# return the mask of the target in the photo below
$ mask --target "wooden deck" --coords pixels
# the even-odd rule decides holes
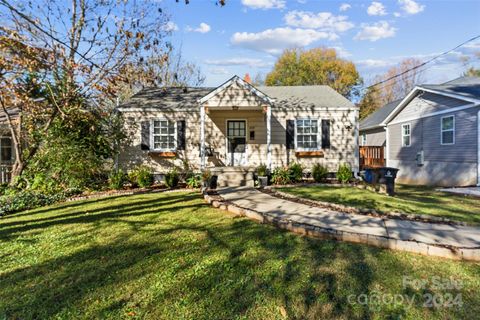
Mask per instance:
[[[385,166],[385,147],[381,146],[359,146],[360,160],[360,170],[367,168],[374,168],[381,167]]]

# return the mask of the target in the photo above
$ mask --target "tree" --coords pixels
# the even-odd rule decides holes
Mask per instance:
[[[138,91],[146,87],[167,87],[171,86],[175,87],[198,86],[202,85],[205,80],[205,77],[198,66],[193,63],[184,60],[180,50],[176,51],[170,47],[170,50],[160,55],[154,54],[138,62],[128,64],[123,67],[116,81],[112,81],[112,85],[116,87],[110,90],[117,92],[120,101],[125,101],[132,95]]]
[[[17,176],[21,175],[40,148],[48,148],[46,141],[52,123],[66,125],[74,123],[82,117],[82,113],[92,113],[92,107],[106,108],[116,95],[112,81],[129,81],[129,78],[118,76],[125,67],[143,61],[146,55],[160,55],[166,50],[161,40],[166,33],[164,26],[167,20],[158,4],[152,1],[81,0],[59,1],[44,0],[34,1],[17,1],[13,4],[6,0],[0,0],[0,17],[6,26],[0,30],[0,104],[11,132],[16,155],[12,175]]]
[[[286,86],[305,85],[328,85],[346,97],[350,98],[357,94],[356,87],[361,84],[361,78],[353,62],[338,58],[337,54],[335,49],[325,48],[315,48],[310,50],[294,49],[285,50],[283,54],[279,57],[272,71],[266,77],[265,83],[269,86],[286,85]]]
[[[423,81],[423,72],[419,67],[422,61],[412,58],[402,60],[397,66],[395,66],[389,69],[382,75],[375,77],[373,82],[377,85],[369,87],[360,101],[360,117],[364,118],[384,105],[399,99],[403,99],[415,86]]]

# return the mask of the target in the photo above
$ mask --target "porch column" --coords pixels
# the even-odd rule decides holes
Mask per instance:
[[[271,153],[271,107],[269,104],[267,107],[267,117],[266,121],[267,129],[267,166],[270,171],[271,169],[272,164]]]
[[[202,171],[205,167],[205,107],[202,105],[200,105],[200,148],[201,166]]]

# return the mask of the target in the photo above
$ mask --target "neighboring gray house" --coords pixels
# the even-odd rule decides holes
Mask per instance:
[[[334,173],[342,162],[349,164],[354,171],[358,171],[358,108],[345,98],[328,86],[255,87],[236,76],[215,88],[166,88],[146,89],[133,96],[128,102],[118,107],[125,120],[125,129],[131,141],[125,145],[119,156],[119,165],[127,170],[141,164],[149,165],[159,176],[173,167],[181,168],[187,164],[194,170],[209,168],[223,173],[231,171],[250,171],[261,163],[273,168],[297,161],[307,168],[318,162],[326,166]]]
[[[382,123],[387,117],[402,100],[401,99],[389,103],[380,108],[376,111],[364,119],[360,121],[360,137],[359,146],[386,146],[386,133],[385,126],[382,125]]]
[[[386,156],[387,166],[395,167],[400,169],[397,178],[398,182],[411,184],[453,186],[459,186],[480,185],[480,78],[474,77],[463,77],[438,85],[421,85],[414,88],[379,125],[386,127]]]

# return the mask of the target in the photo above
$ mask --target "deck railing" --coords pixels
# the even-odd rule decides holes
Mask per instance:
[[[360,169],[381,167],[385,166],[385,155],[384,151],[386,149],[382,146],[360,146]]]

